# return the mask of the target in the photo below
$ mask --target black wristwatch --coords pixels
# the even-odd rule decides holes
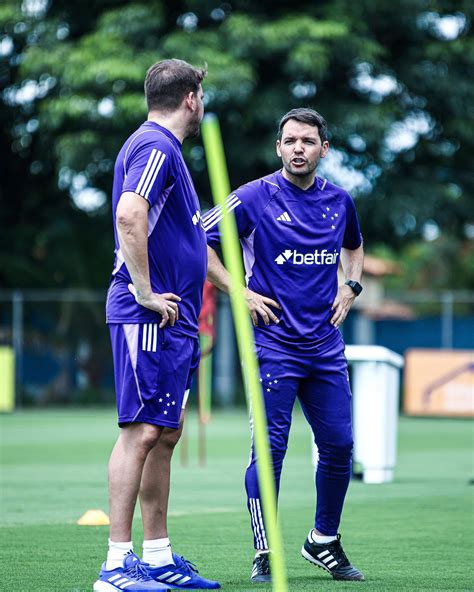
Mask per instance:
[[[344,285],[348,285],[352,290],[356,296],[359,296],[363,289],[362,285],[358,282],[353,280],[347,280]]]

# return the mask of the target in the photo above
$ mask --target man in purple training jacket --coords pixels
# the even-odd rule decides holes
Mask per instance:
[[[338,531],[345,495],[350,481],[352,452],[351,397],[343,340],[339,330],[356,296],[363,290],[360,284],[363,262],[363,245],[354,203],[347,192],[316,174],[318,163],[328,152],[327,126],[323,117],[312,109],[291,110],[280,120],[276,150],[284,165],[281,170],[242,186],[227,198],[225,209],[234,213],[243,251],[247,285],[245,295],[253,321],[277,492],[290,429],[292,409],[297,396],[313,434],[320,455],[316,476],[317,504],[314,527],[310,531],[301,551],[304,558],[326,570],[337,580],[364,580],[363,574],[349,562],[342,548]],[[251,575],[252,582],[267,582],[271,580],[268,544],[262,512],[254,446],[246,473],[245,483],[256,552]],[[218,205],[200,219],[208,241],[208,279],[223,291],[229,292],[230,278],[214,250],[220,241],[218,223],[225,213]],[[337,272],[341,260],[347,281],[338,287]]]
[[[188,561],[172,552],[167,531],[167,514],[172,453],[181,433],[185,407],[192,376],[199,363],[198,319],[207,267],[207,251],[205,234],[199,223],[200,204],[182,154],[182,142],[187,138],[197,136],[204,109],[202,83],[207,72],[180,60],[160,61],[148,70],[144,84],[149,117],[125,142],[115,162],[112,207],[115,237],[115,263],[107,296],[106,313],[111,336],[120,434],[111,455],[109,467],[110,533],[108,554],[94,587],[95,592],[122,590],[143,592],[168,589],[220,588],[220,583],[202,578]],[[137,496],[140,502],[144,533],[143,562],[133,552],[131,529]]]

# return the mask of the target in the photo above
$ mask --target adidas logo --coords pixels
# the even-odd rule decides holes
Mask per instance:
[[[287,222],[291,222],[292,221],[288,213],[286,211],[276,218],[276,220],[281,221]]]

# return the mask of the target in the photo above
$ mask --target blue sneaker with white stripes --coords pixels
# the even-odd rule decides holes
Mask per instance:
[[[122,567],[111,570],[106,570],[106,563],[103,564],[99,575],[99,579],[95,582],[93,588],[94,592],[115,592],[125,590],[131,592],[153,592],[157,591],[170,590],[170,587],[164,584],[156,582],[150,575],[148,569],[148,564],[142,562],[138,556],[133,553],[128,553],[125,557]]]
[[[166,584],[175,589],[218,589],[221,587],[218,581],[209,580],[200,576],[195,565],[188,561],[183,557],[172,553],[174,564],[170,564],[162,567],[148,567],[149,574],[158,582]]]
[[[301,550],[302,556],[307,560],[330,573],[335,580],[356,581],[364,581],[364,575],[354,566],[349,561],[343,550],[342,546],[340,542],[341,535],[338,533],[336,539],[326,544],[320,544],[315,542],[312,536],[311,530]]]

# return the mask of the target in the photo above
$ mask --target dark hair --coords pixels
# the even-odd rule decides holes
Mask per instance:
[[[207,76],[207,68],[196,68],[184,61],[176,59],[167,59],[159,62],[150,67],[147,72],[144,86],[146,99],[149,111],[156,109],[162,111],[172,111],[178,108],[186,95],[190,92],[196,93],[202,81]]]
[[[318,128],[319,135],[322,142],[327,141],[328,137],[328,131],[327,124],[323,116],[314,110],[307,108],[296,108],[286,113],[279,122],[277,140],[281,140],[284,125],[290,120],[294,119],[294,120],[314,126]]]

